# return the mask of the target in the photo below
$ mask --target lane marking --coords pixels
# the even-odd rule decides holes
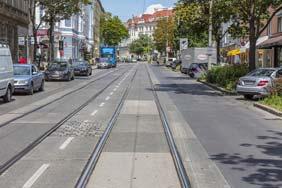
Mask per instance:
[[[107,101],[111,98],[108,96],[104,99]]]
[[[116,91],[117,89],[118,88],[114,88],[113,91]]]
[[[114,87],[119,88],[118,84],[117,86]]]
[[[113,95],[114,93],[115,92],[111,92],[110,95]]]
[[[71,142],[74,138],[75,137],[69,137],[69,139],[68,137],[62,145],[61,145],[59,149],[62,150],[64,150]]]
[[[47,170],[50,165],[51,164],[43,164],[33,175],[23,186],[23,188],[31,188],[32,186],[43,173]]]
[[[105,104],[103,101],[99,106],[99,107],[103,107]]]
[[[91,116],[95,116],[93,115],[97,114],[98,110],[94,110],[91,114]]]

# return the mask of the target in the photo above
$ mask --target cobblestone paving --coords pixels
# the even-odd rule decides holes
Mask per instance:
[[[54,134],[53,132],[52,136],[68,136],[75,137],[79,136],[86,137],[95,137],[95,136],[99,137],[102,135],[103,131],[102,129],[101,131],[102,123],[97,121],[93,122],[89,121],[90,122],[76,121],[69,121],[62,125]]]

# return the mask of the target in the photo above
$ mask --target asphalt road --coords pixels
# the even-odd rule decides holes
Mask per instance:
[[[45,91],[43,92],[35,92],[32,96],[22,93],[23,94],[17,93],[12,97],[13,101],[9,103],[4,103],[1,99],[0,102],[0,115],[2,115],[9,112],[17,109],[27,105],[45,98],[46,97],[60,92],[67,89],[71,88],[79,83],[87,81],[96,77],[106,72],[108,70],[102,70],[94,69],[93,72],[92,76],[87,77],[79,76],[75,77],[75,80],[70,82],[62,81],[57,81],[45,82]]]
[[[282,188],[282,123],[281,119],[259,110],[252,107],[252,103],[243,101],[241,97],[225,97],[218,95],[218,93],[195,81],[190,79],[186,76],[172,71],[160,66],[152,65],[151,68],[160,81],[159,92],[167,92],[208,153],[210,158],[215,161],[217,165],[229,184],[233,188]]]
[[[124,92],[137,69],[137,73],[116,124],[87,187],[119,188],[132,187],[136,188],[149,187],[179,187],[177,176],[156,108],[145,67],[145,63],[140,65],[130,64],[119,66],[116,72],[112,72],[105,78],[90,84],[82,90],[71,94],[39,110],[0,128],[0,166],[78,107],[100,91],[108,84],[111,84],[102,93],[52,134],[0,176],[0,187],[25,188],[36,187],[45,188],[54,187],[59,188],[74,187],[85,165],[120,101]],[[157,92],[161,97],[161,104],[169,108],[169,115],[180,112],[190,129],[189,134],[184,132],[180,125],[181,121],[174,119],[175,123],[172,128],[181,138],[188,134],[191,138],[179,148],[191,148],[190,143],[199,141],[207,152],[208,158],[213,160],[231,188],[282,188],[282,121],[277,117],[252,107],[252,102],[246,101],[239,97],[222,96],[217,92],[185,76],[167,69],[161,66],[150,65],[150,69],[159,83],[156,87]],[[53,82],[47,83],[45,92],[38,93],[33,96],[16,96],[15,101],[9,104],[0,104],[0,111],[3,117],[12,111],[52,95],[56,95],[62,91],[72,88],[95,77],[112,70],[95,70],[92,78],[81,78],[71,82]],[[191,156],[201,158],[199,146],[186,152],[195,152]],[[197,165],[201,167],[211,163],[198,164],[202,160],[197,160]],[[163,94],[168,95],[169,100],[165,102]],[[192,161],[183,158],[186,164]]]

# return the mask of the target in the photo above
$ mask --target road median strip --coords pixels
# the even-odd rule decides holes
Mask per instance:
[[[212,84],[202,80],[199,80],[197,81],[213,89],[214,90],[221,92],[223,95],[235,96],[238,95],[236,92],[230,91],[227,90],[214,84]]]

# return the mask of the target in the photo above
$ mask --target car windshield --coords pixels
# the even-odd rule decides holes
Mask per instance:
[[[67,69],[68,66],[67,63],[53,63],[49,65],[48,69],[51,70],[55,70],[62,71],[66,69]]]
[[[31,75],[31,71],[30,67],[26,66],[14,66],[14,75],[17,76],[25,76],[29,75],[27,76]]]
[[[273,69],[258,69],[248,74],[248,76],[257,76],[255,77],[263,76],[270,77],[275,70]]]
[[[77,62],[73,62],[73,66],[86,66],[87,64],[87,63],[83,61],[79,61]]]

